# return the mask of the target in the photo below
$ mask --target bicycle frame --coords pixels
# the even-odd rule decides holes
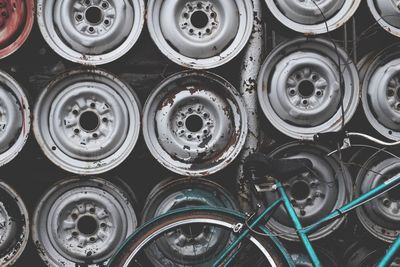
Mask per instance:
[[[312,262],[315,267],[320,267],[322,266],[308,237],[308,234],[318,229],[324,225],[345,215],[360,206],[376,198],[395,187],[400,185],[400,173],[380,185],[331,213],[319,221],[307,227],[303,227],[294,209],[282,184],[278,180],[276,183],[276,189],[280,196],[273,204],[268,207],[258,216],[241,232],[239,236],[219,257],[214,263],[213,266],[218,266],[223,262],[227,263],[224,265],[227,266],[232,259],[225,260],[232,252],[249,233],[253,229],[259,227],[260,222],[269,219],[273,212],[279,205],[283,205],[293,223],[301,242],[303,243]],[[397,253],[400,252],[400,235],[394,242],[376,267],[387,267],[394,259]],[[234,253],[231,257],[235,257]]]

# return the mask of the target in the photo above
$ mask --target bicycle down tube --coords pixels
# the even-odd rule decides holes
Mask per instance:
[[[226,262],[224,266],[228,266],[231,261],[231,257],[235,257],[235,253],[232,254],[233,251],[248,234],[251,230],[256,228],[265,217],[275,210],[276,207],[283,204],[288,214],[294,225],[298,235],[301,241],[305,247],[313,265],[316,267],[320,267],[322,266],[308,237],[308,234],[318,229],[324,225],[350,212],[356,208],[376,198],[395,187],[400,185],[400,173],[370,191],[364,194],[338,209],[319,221],[307,227],[303,227],[290,201],[282,184],[278,181],[276,181],[277,190],[280,196],[272,205],[268,207],[248,225],[248,228],[243,230],[238,237],[224,252],[214,263],[213,266],[219,266],[221,263]],[[389,249],[385,255],[381,260],[377,267],[387,267],[392,262],[396,255],[400,250],[400,235]],[[229,259],[225,259],[230,255]]]

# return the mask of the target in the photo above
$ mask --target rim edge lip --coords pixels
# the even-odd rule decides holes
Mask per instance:
[[[201,177],[208,176],[222,170],[235,160],[240,153],[245,143],[248,130],[247,120],[248,121],[247,115],[244,109],[244,103],[233,85],[228,81],[222,77],[213,73],[206,71],[200,71],[202,72],[188,70],[173,74],[168,77],[159,83],[151,93],[147,99],[143,109],[142,124],[143,134],[145,142],[150,152],[157,161],[163,166],[169,170],[174,172],[179,175],[195,177]],[[231,89],[227,90],[239,106],[241,118],[241,124],[239,138],[234,149],[231,154],[218,164],[206,170],[195,170],[183,169],[172,165],[158,153],[158,149],[152,140],[149,131],[148,120],[150,113],[150,108],[149,104],[154,101],[159,92],[167,85],[176,80],[183,77],[189,77],[193,75],[195,76],[199,75],[206,78],[210,78],[217,81],[220,85],[223,81]]]
[[[211,189],[214,185],[214,191],[217,191],[225,196],[232,206],[232,209],[238,209],[238,204],[235,199],[231,192],[224,187],[219,183],[215,181],[202,177],[198,177],[194,178],[189,176],[176,178],[177,177],[170,177],[163,180],[156,185],[150,192],[145,201],[145,205],[143,207],[141,215],[141,224],[143,224],[147,221],[156,218],[154,217],[149,217],[150,209],[154,204],[159,196],[165,195],[165,190],[173,188],[179,186],[185,185],[185,183],[193,184],[193,183],[207,186]],[[174,193],[178,190],[173,190]],[[161,198],[161,202],[163,201]],[[158,216],[162,214],[156,215]]]
[[[119,59],[129,52],[135,45],[140,37],[144,27],[146,10],[144,0],[131,0],[137,2],[140,8],[139,12],[140,16],[139,18],[140,22],[138,25],[137,32],[131,32],[127,39],[119,46],[115,49],[105,54],[97,55],[86,55],[71,49],[73,51],[79,53],[82,57],[77,58],[66,53],[63,49],[59,47],[47,31],[43,12],[44,6],[43,2],[48,0],[37,0],[36,7],[36,15],[38,26],[40,30],[42,36],[46,42],[51,48],[56,53],[63,58],[75,63],[83,65],[93,66],[97,66],[106,64],[110,63]],[[112,55],[109,54],[114,52],[118,49],[125,44],[125,48]],[[106,55],[110,55],[105,59],[104,59]],[[128,43],[129,36],[131,38]],[[86,60],[82,58],[87,58]]]
[[[43,207],[47,198],[59,190],[59,186],[71,184],[79,182],[101,182],[119,193],[123,193],[125,193],[125,189],[114,183],[102,178],[96,177],[84,177],[83,179],[78,176],[74,176],[63,180],[60,180],[52,184],[51,187],[44,192],[36,204],[34,211],[32,221],[32,225],[28,228],[31,228],[31,235],[32,240],[35,245],[36,250],[43,249],[41,239],[39,238],[40,234],[40,230],[35,227],[34,222],[37,222],[39,219],[39,214],[38,210]],[[53,267],[59,267],[59,265],[55,262],[44,252],[40,251],[39,255],[43,262],[46,262],[46,265]],[[129,203],[133,211],[136,218],[136,226],[133,226],[135,230],[139,225],[138,215],[135,210],[133,203]],[[97,264],[92,264],[87,267],[97,267]],[[121,194],[121,198],[122,197],[129,199],[129,197]],[[36,242],[39,242],[40,246],[37,246]],[[105,261],[108,262],[110,258]]]
[[[322,23],[310,25],[302,24],[289,19],[281,12],[279,8],[275,5],[274,0],[265,0],[268,8],[276,19],[282,24],[286,27],[294,31],[301,33],[315,35],[321,34],[333,31],[341,27],[354,15],[361,3],[361,0],[351,0],[352,2],[351,8],[349,10],[339,21],[336,22],[332,20],[335,16],[327,21],[329,31],[326,30],[326,26],[324,22]],[[333,21],[333,22],[329,24],[330,21]]]
[[[25,218],[25,225],[23,226],[24,238],[19,250],[13,255],[13,259],[7,262],[7,264],[3,267],[12,266],[13,266],[20,257],[24,251],[28,243],[28,242],[30,235],[30,216],[25,204],[19,194],[10,186],[0,179],[0,186],[6,189],[13,197],[13,198],[17,200],[17,204],[19,208],[24,214],[23,214]]]
[[[30,35],[32,31],[35,20],[35,14],[36,10],[34,0],[24,0],[30,5],[26,7],[28,12],[27,11],[26,17],[28,18],[24,26],[23,31],[22,31],[14,42],[6,47],[0,50],[0,59],[6,58],[7,57],[13,54],[19,50],[25,43]],[[1,53],[6,50],[11,50],[6,53],[3,54]]]
[[[400,37],[400,28],[395,27],[390,24],[384,19],[382,17],[379,13],[373,1],[374,0],[367,0],[367,2],[369,9],[373,16],[376,22],[387,32],[395,36]]]
[[[198,59],[192,58],[182,55],[177,51],[178,56],[177,58],[174,54],[175,50],[169,46],[165,47],[161,42],[160,39],[164,39],[158,35],[154,29],[156,28],[151,18],[153,17],[153,6],[157,0],[148,0],[147,7],[147,27],[151,37],[154,42],[159,50],[164,55],[170,60],[175,63],[181,66],[193,69],[201,70],[212,69],[223,65],[229,62],[237,57],[247,44],[251,36],[253,27],[254,20],[253,11],[253,2],[248,0],[244,0],[243,3],[246,6],[247,18],[249,21],[247,26],[245,30],[245,33],[239,45],[238,45],[226,56],[222,58],[218,55],[209,58],[203,59]],[[225,50],[220,53],[226,52]],[[174,52],[170,52],[173,50]]]
[[[17,157],[24,147],[29,137],[32,123],[31,118],[32,114],[30,108],[29,100],[24,88],[11,75],[0,69],[0,75],[13,85],[13,88],[10,88],[14,94],[18,94],[19,99],[22,110],[22,116],[24,120],[23,123],[23,128],[17,140],[10,149],[3,153],[6,156],[0,155],[0,167],[1,167],[7,164]]]
[[[74,69],[65,72],[59,75],[46,86],[37,99],[34,109],[33,131],[41,150],[51,162],[60,168],[71,173],[85,176],[102,174],[116,168],[126,160],[130,156],[136,145],[139,138],[141,126],[141,120],[140,116],[141,112],[141,106],[137,96],[133,89],[126,83],[110,72],[100,69]],[[91,73],[95,73],[103,77],[109,78],[118,83],[119,83],[129,90],[135,100],[137,105],[133,105],[133,108],[138,110],[135,113],[135,118],[131,118],[129,122],[133,121],[140,126],[135,128],[131,139],[132,139],[122,156],[115,160],[111,160],[109,164],[98,166],[95,168],[86,168],[86,169],[65,164],[64,162],[56,157],[48,147],[41,133],[41,127],[37,116],[35,115],[40,113],[41,103],[46,100],[47,93],[51,90],[53,86],[57,84],[59,80],[71,75],[80,74],[89,74]],[[112,154],[106,158],[112,157],[116,154]],[[92,166],[95,162],[91,161],[90,163]]]
[[[269,64],[271,60],[277,56],[282,49],[289,48],[297,44],[314,42],[331,48],[333,45],[330,41],[323,38],[314,38],[300,37],[280,44],[270,52],[270,53],[264,60],[259,72],[257,80],[258,84],[257,86],[258,98],[259,103],[263,112],[264,116],[271,124],[275,129],[289,137],[299,140],[310,141],[308,140],[313,140],[315,133],[300,133],[296,132],[292,129],[287,128],[287,126],[293,126],[292,124],[289,125],[280,118],[275,112],[268,97],[265,97],[265,93],[269,92],[270,88],[263,88],[266,74],[271,78],[271,72],[266,70],[270,69]],[[352,77],[356,79],[352,84],[353,86],[352,91],[353,95],[349,102],[347,112],[345,109],[345,125],[352,119],[356,112],[360,101],[360,84],[357,68],[351,60],[352,64],[348,64]],[[321,132],[338,132],[341,128],[341,124],[337,122],[331,124],[329,128]],[[338,47],[338,52],[342,57],[346,58],[347,54],[342,48]],[[332,118],[322,124],[315,127],[307,128],[311,129],[322,126],[332,119]],[[294,126],[295,127],[301,129],[306,129],[306,127],[302,127]],[[339,112],[337,110],[334,116]],[[339,120],[341,122],[341,115]]]
[[[365,73],[364,78],[361,85],[361,96],[362,107],[367,119],[376,132],[380,134],[386,138],[390,140],[397,141],[400,139],[400,132],[389,128],[383,125],[374,115],[372,111],[373,107],[369,105],[368,97],[368,93],[370,84],[370,80],[379,66],[382,66],[379,62],[383,57],[393,53],[394,48],[398,48],[400,47],[396,44],[383,49],[380,53],[372,55],[372,57],[369,61],[369,65],[366,69]],[[398,53],[397,57],[391,57],[385,64],[389,63],[393,60],[400,59],[399,55]],[[389,134],[389,131],[392,131],[393,134]],[[399,37],[400,35],[400,28],[399,30]]]

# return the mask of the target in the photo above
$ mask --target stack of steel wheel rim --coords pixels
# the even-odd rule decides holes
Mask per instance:
[[[316,133],[353,131],[364,132],[388,141],[400,141],[400,55],[398,41],[400,34],[400,14],[398,2],[390,0],[179,0],[0,0],[0,266],[82,266],[95,267],[106,266],[113,253],[140,225],[177,208],[204,206],[248,212],[258,203],[248,193],[243,182],[242,164],[247,155],[259,150],[274,158],[308,158],[314,167],[288,178],[283,185],[303,226],[308,226],[398,173],[400,150],[361,145],[343,153],[334,143],[316,143],[313,138]],[[400,190],[394,189],[357,210],[353,216],[339,218],[311,234],[310,238],[325,266],[372,266],[400,232]],[[209,228],[203,227],[193,240],[183,231],[176,231],[148,248],[145,255],[153,266],[190,266],[196,259],[207,258],[212,251],[232,241],[221,232],[211,237]],[[279,207],[265,224],[287,247],[297,267],[312,265],[285,210]],[[277,198],[276,191],[259,194],[264,204],[272,204]],[[190,250],[190,246],[202,248],[199,255]],[[393,266],[400,265],[398,256]]]

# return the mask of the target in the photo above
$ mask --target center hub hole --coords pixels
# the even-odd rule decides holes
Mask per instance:
[[[102,16],[102,12],[99,7],[92,6],[87,9],[85,13],[85,17],[87,21],[93,24],[97,24],[101,22]]]
[[[207,14],[202,11],[195,11],[192,15],[190,20],[193,26],[200,29],[206,27],[208,23],[209,20]]]
[[[292,185],[291,192],[292,197],[297,200],[302,200],[306,199],[309,195],[310,193],[310,189],[307,183],[303,181],[297,181]]]
[[[388,191],[388,195],[391,200],[395,202],[400,201],[400,187],[396,187],[396,188],[391,189],[393,190]]]
[[[99,118],[96,113],[95,113],[91,111],[86,111],[88,112],[84,112],[80,117],[79,121],[80,125],[85,131],[90,132],[95,131],[99,125]]]
[[[400,88],[397,88],[396,94],[398,99],[400,99]]]
[[[309,97],[313,95],[315,89],[314,85],[311,81],[305,80],[304,80],[300,82],[298,89],[300,94],[304,97]]]
[[[181,229],[184,235],[189,238],[195,238],[199,236],[203,231],[203,225],[201,224],[188,224],[190,225],[183,226]]]
[[[186,120],[185,124],[187,129],[192,132],[196,132],[200,131],[203,127],[203,121],[200,116],[196,115],[190,115]]]
[[[78,230],[82,233],[86,235],[92,235],[97,231],[98,227],[97,221],[92,217],[90,216],[84,216],[80,218],[77,225]]]

